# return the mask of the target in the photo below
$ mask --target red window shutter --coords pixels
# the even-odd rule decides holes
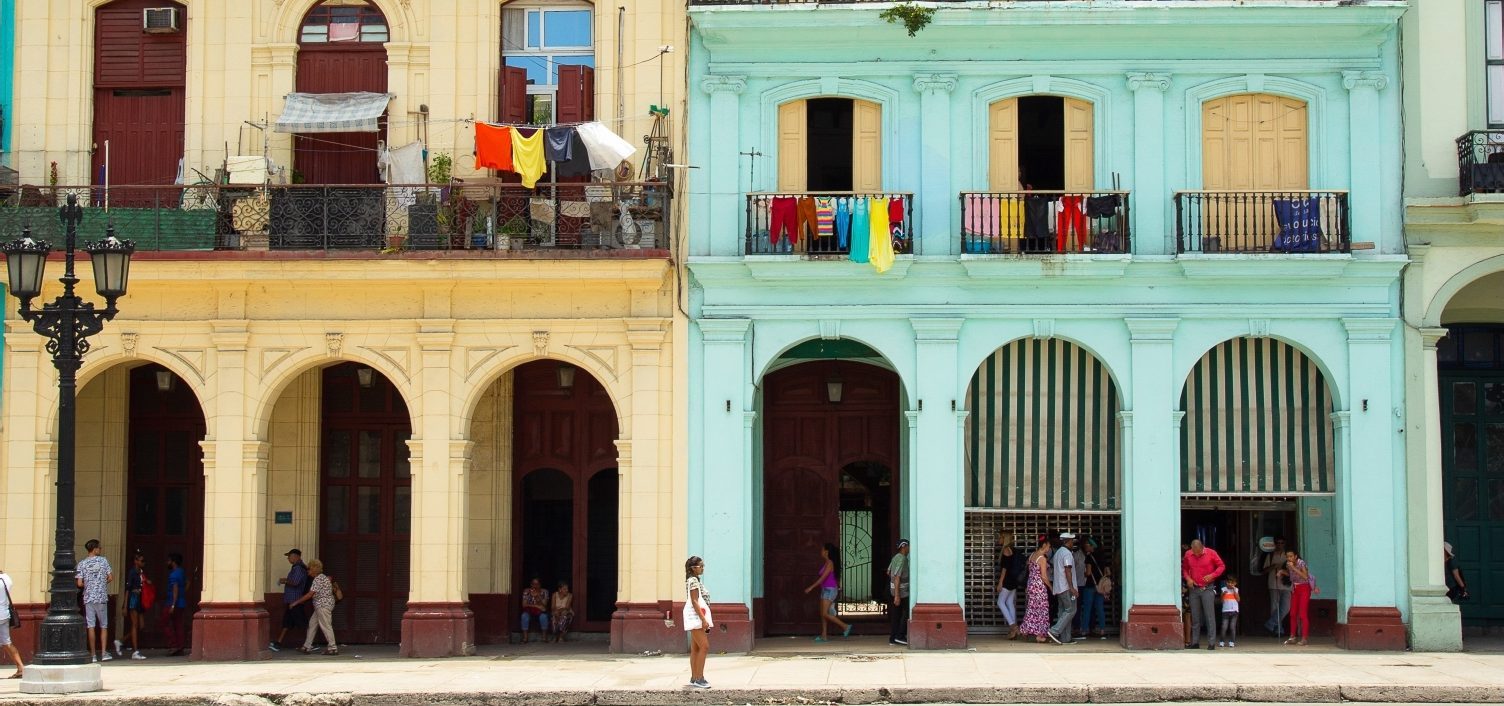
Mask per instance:
[[[583,82],[581,69],[585,67],[566,65],[558,67],[558,89],[556,109],[557,123],[574,123],[582,121],[583,108],[581,87]]]
[[[524,68],[504,66],[500,69],[498,85],[499,122],[519,124],[528,122],[526,93],[527,87],[527,74]]]
[[[581,121],[595,121],[594,102],[595,96],[594,69],[590,67],[582,67],[581,76],[582,104]]]

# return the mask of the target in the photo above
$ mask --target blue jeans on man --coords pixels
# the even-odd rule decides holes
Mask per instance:
[[[1105,632],[1105,603],[1104,596],[1098,592],[1095,585],[1089,583],[1079,589],[1080,593],[1076,632],[1084,636],[1090,633],[1091,624],[1094,617],[1097,624],[1097,632],[1101,633]]]

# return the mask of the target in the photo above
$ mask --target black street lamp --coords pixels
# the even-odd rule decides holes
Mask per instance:
[[[84,215],[73,193],[58,211],[66,232],[63,294],[38,309],[31,308],[32,300],[41,294],[44,272],[51,245],[31,238],[29,229],[23,230],[21,238],[5,245],[11,293],[20,300],[19,315],[47,340],[46,347],[58,372],[59,396],[55,543],[49,612],[40,627],[40,649],[35,653],[34,664],[43,668],[91,665],[75,579],[74,531],[75,481],[75,415],[76,375],[90,346],[87,338],[102,331],[104,323],[117,315],[116,300],[125,294],[133,243],[116,239],[111,225],[104,239],[84,248],[91,257],[97,293],[107,301],[104,310],[76,295],[75,256],[77,229]],[[52,693],[99,689],[97,672],[90,689],[86,682],[66,677],[41,676],[40,692]],[[22,691],[34,682],[32,669],[27,669]]]

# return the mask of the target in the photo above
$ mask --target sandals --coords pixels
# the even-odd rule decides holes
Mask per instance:
[[[331,647],[325,651],[325,656],[335,656],[339,655],[339,651],[337,647]]]
[[[1296,638],[1293,637],[1286,640],[1283,644],[1287,646],[1296,644],[1297,642]]]
[[[23,675],[22,671],[17,671],[12,675],[6,678],[9,679],[22,679]]]

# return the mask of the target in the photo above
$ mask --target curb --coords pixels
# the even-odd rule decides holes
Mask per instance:
[[[503,691],[451,693],[337,693],[134,695],[103,693],[85,695],[0,697],[0,706],[98,706],[105,703],[127,706],[742,706],[816,706],[822,704],[952,704],[1090,703],[1103,704],[1205,701],[1261,703],[1329,703],[1346,702],[1393,703],[1504,703],[1504,686],[1441,684],[1411,685],[1367,684],[1339,685],[1271,685],[1267,684],[1139,685],[1037,685],[1013,687],[830,687],[807,689],[775,688],[738,688],[692,691],[681,689],[620,690]]]

